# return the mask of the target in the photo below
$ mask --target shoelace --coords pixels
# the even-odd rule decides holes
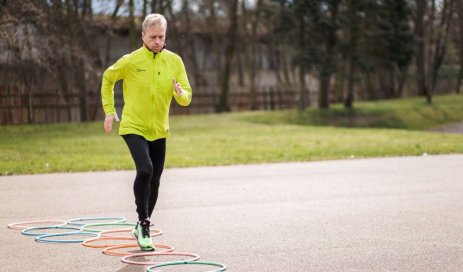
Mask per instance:
[[[148,224],[144,223],[142,225],[141,223],[142,237],[146,238],[151,236],[150,235],[149,222]]]

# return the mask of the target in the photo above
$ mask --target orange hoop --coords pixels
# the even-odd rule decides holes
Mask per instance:
[[[105,240],[123,240],[128,241],[126,240],[133,241],[136,239],[132,237],[97,237],[95,238],[88,239],[83,242],[82,243],[83,246],[94,248],[103,248],[115,246],[120,245],[120,244],[109,244],[99,245],[89,244],[96,241]],[[128,245],[126,244],[121,244],[123,245]]]
[[[105,248],[102,252],[103,253],[107,255],[116,256],[126,256],[131,255],[134,253],[124,252],[118,252],[114,250],[125,248],[140,248],[138,244],[126,244],[124,245],[118,245]],[[170,252],[174,251],[174,247],[169,245],[155,244],[155,246],[156,250],[159,248],[166,249],[162,251],[157,251],[155,251],[160,253],[165,252]]]
[[[114,233],[127,232],[131,233],[133,229],[134,228],[124,228],[120,229],[117,229],[101,231],[101,233],[100,231],[101,237],[117,237],[115,238],[124,237],[132,237],[131,235],[129,236],[121,236],[109,235],[107,234]],[[150,235],[152,237],[159,236],[163,234],[163,231],[161,230],[156,229],[152,229]]]

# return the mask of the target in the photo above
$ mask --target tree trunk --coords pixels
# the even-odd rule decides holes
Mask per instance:
[[[143,0],[142,13],[142,17],[141,15],[142,19],[141,17],[142,21],[143,21],[147,14],[148,3],[147,0]]]
[[[428,87],[426,79],[426,46],[425,39],[426,41],[425,32],[425,19],[427,7],[427,0],[416,0],[416,7],[417,5],[416,13],[415,34],[417,42],[416,64],[417,68],[417,81],[418,91],[420,95],[427,96],[428,94]]]
[[[189,58],[191,62],[193,70],[193,76],[196,86],[207,86],[207,82],[204,77],[203,77],[201,72],[202,70],[199,65],[196,46],[196,38],[195,34],[191,32],[187,34],[188,42],[187,51],[187,55]],[[184,0],[183,2],[183,6],[184,14],[186,25],[190,26],[192,24],[190,16],[190,12],[189,7],[188,0]]]
[[[355,51],[357,47],[357,33],[358,29],[357,24],[357,17],[355,13],[357,9],[357,4],[356,0],[348,0],[348,4],[347,11],[349,17],[349,21],[348,34],[349,44],[347,64],[347,91],[346,96],[344,102],[344,107],[350,110],[353,106],[354,96],[355,74],[355,61],[354,57]]]
[[[322,71],[320,75],[320,82],[319,95],[319,99],[318,104],[319,108],[328,109],[329,107],[329,97],[330,77],[330,73],[326,71]]]
[[[86,90],[85,83],[85,79],[84,62],[82,58],[78,59],[75,59],[75,74],[77,89],[79,92],[80,117],[80,121],[84,122],[88,121],[89,116],[88,111],[88,106]]]
[[[225,50],[225,60],[223,72],[223,75],[221,79],[220,86],[221,91],[219,96],[219,100],[216,111],[219,112],[230,111],[228,104],[229,80],[231,72],[231,65],[233,58],[235,50],[235,44],[237,29],[238,0],[233,0],[229,5],[229,12],[230,24],[229,28],[227,32],[227,44]]]
[[[165,12],[170,16],[171,20],[171,21],[168,28],[168,32],[172,35],[171,39],[177,41],[175,44],[176,46],[175,51],[178,52],[182,52],[183,44],[183,38],[182,38],[175,22],[181,18],[177,19],[173,12],[172,5],[172,1],[166,1]]]
[[[104,63],[103,65],[106,67],[110,66],[109,65],[110,57],[111,46],[111,42],[113,33],[113,31],[111,27],[108,30],[108,32],[106,42],[105,54]],[[116,17],[120,8],[124,1],[125,0],[118,0],[116,4],[116,6],[111,16],[111,25],[113,25],[116,19]]]
[[[403,92],[407,78],[408,74],[407,69],[404,71],[399,71],[398,85],[397,92],[397,97],[403,97]]]
[[[223,74],[222,59],[219,46],[219,36],[218,38],[219,33],[215,7],[215,0],[208,0],[208,5],[209,13],[208,24],[210,28],[210,32],[212,43],[212,49],[214,58],[214,62],[216,77],[216,84],[214,85],[219,85],[222,81]],[[217,110],[217,104],[216,106],[216,112]],[[205,59],[206,61],[206,54]]]
[[[164,14],[164,9],[163,0],[152,0],[151,5],[151,13],[157,13]]]
[[[434,55],[434,59],[432,65],[432,86],[431,84],[432,93],[434,93],[438,78],[438,73],[443,63],[446,51],[446,46],[448,39],[453,11],[452,12],[453,6],[453,0],[444,0],[443,4],[443,8],[441,17],[441,21],[438,30],[438,36],[436,42]]]
[[[459,25],[459,41],[458,45],[459,53],[459,73],[456,86],[456,93],[459,94],[460,92],[461,85],[463,82],[463,0],[457,0],[458,17]]]
[[[244,19],[244,28],[243,26],[244,34],[242,35],[246,36],[245,42],[246,46],[250,50],[246,50],[246,60],[248,69],[249,81],[249,86],[251,102],[251,110],[255,110],[259,107],[257,106],[256,91],[256,80],[257,48],[257,30],[260,19],[260,15],[262,7],[262,0],[257,0],[256,6],[254,11],[250,15],[246,10],[245,5],[245,1],[242,2],[242,9],[245,17],[250,19],[249,24],[251,28],[250,36],[247,30],[248,21]]]
[[[291,79],[290,73],[289,62],[290,56],[288,56],[289,54],[289,49],[287,43],[283,43],[282,48],[283,49],[279,50],[281,58],[281,62],[283,65],[283,74],[285,81],[285,85],[288,86],[293,86],[293,82]]]
[[[272,66],[275,73],[275,76],[277,80],[277,84],[279,87],[283,86],[283,80],[280,73],[281,62],[281,58],[279,50],[279,48],[272,43],[270,45],[269,43],[270,60],[273,64]]]
[[[433,87],[432,76],[434,72],[433,71],[433,57],[436,51],[435,44],[436,40],[434,36],[435,27],[434,25],[436,5],[436,1],[435,0],[431,0],[431,7],[429,17],[429,35],[430,37],[428,49],[428,57],[426,80],[427,78],[427,87],[426,100],[428,104],[432,104]]]
[[[305,41],[304,37],[305,33],[305,27],[304,16],[300,16],[299,21],[299,56],[300,60],[299,65],[299,73],[298,77],[299,81],[299,100],[298,109],[301,110],[305,109],[307,105],[311,104],[310,103],[307,92],[306,93],[305,75],[306,71],[305,66],[305,61],[303,57],[306,45],[305,46]]]
[[[130,50],[132,51],[136,49],[137,47],[136,32],[135,25],[134,6],[134,0],[129,0],[128,4],[129,12],[129,25],[128,23],[129,31],[129,42]]]
[[[337,18],[339,5],[340,1],[332,1],[329,5],[330,16],[331,17],[327,18],[333,26],[329,27],[328,26],[326,39],[324,42],[326,50],[323,53],[323,58],[320,70],[321,70],[320,88],[318,105],[320,109],[321,108],[328,109],[330,103],[329,99],[330,85],[330,78],[334,71],[335,59],[336,52],[335,51],[337,45],[336,30]]]

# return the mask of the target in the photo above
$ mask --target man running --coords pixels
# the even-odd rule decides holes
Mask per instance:
[[[136,167],[136,177],[133,185],[138,221],[133,234],[142,250],[151,251],[155,249],[150,233],[151,218],[158,196],[161,175],[163,171],[166,151],[166,139],[169,135],[169,110],[172,97],[182,106],[188,106],[192,98],[192,92],[184,65],[181,57],[165,48],[167,22],[164,16],[160,14],[151,14],[146,16],[142,25],[142,36],[143,46],[129,54],[123,56],[114,64],[107,69],[103,74],[101,91],[103,108],[105,113],[104,129],[107,133],[111,133],[114,120],[119,121],[114,104],[114,86],[117,81],[123,79],[123,90],[124,104],[119,132],[127,144]]]

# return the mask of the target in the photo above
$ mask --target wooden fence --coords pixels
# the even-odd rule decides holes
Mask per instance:
[[[104,115],[101,107],[101,98],[99,93],[89,93],[84,97],[78,93],[70,93],[62,94],[58,92],[30,92],[5,91],[5,89],[0,89],[0,125],[8,124],[42,123],[65,122],[78,122],[83,121],[86,115],[87,120],[98,120],[102,119]],[[257,109],[262,110],[274,110],[292,108],[297,106],[298,96],[295,90],[278,89],[273,87],[261,88],[256,93],[256,101]],[[185,114],[208,113],[215,112],[215,108],[218,102],[219,96],[218,90],[212,91],[199,90],[193,92],[193,99],[191,105],[187,107],[182,107],[173,102],[170,109],[171,114]],[[249,92],[239,91],[229,93],[228,102],[231,111],[235,111],[250,110],[251,97]],[[121,92],[116,92],[115,102],[119,114],[123,105],[123,98]]]

